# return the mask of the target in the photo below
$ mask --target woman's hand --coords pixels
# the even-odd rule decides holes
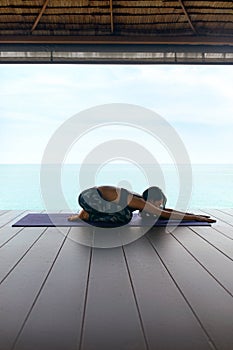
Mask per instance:
[[[193,215],[193,220],[201,222],[215,223],[216,221],[215,219],[211,219],[210,217],[199,215]]]
[[[68,221],[77,221],[81,219],[82,220],[88,221],[89,217],[89,215],[85,210],[81,210],[78,214],[72,215],[69,217],[68,216]]]

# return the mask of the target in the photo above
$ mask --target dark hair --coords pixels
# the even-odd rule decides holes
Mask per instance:
[[[163,209],[165,209],[165,204],[166,206],[167,199],[163,192],[159,187],[153,186],[145,190],[142,194],[142,196],[145,201],[149,200],[150,201],[163,200]]]

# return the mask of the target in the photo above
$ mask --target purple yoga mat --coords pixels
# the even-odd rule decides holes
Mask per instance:
[[[91,224],[81,220],[73,222],[68,221],[68,217],[72,214],[68,213],[45,214],[35,213],[31,213],[33,214],[28,214],[22,218],[12,225],[14,227],[74,227],[87,226]],[[179,220],[162,220],[160,219],[156,221],[154,225],[151,219],[142,219],[138,214],[134,214],[132,219],[128,225],[134,227],[157,226],[155,227],[168,226],[211,226],[208,222],[191,221],[183,221],[179,222]],[[115,225],[104,224],[98,225],[93,223],[94,226],[115,227]]]

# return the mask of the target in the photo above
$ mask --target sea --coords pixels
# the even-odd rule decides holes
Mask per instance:
[[[31,164],[0,164],[0,210],[28,210],[32,211],[55,210],[63,210],[68,208],[70,212],[75,212],[79,210],[78,199],[79,193],[86,188],[93,186],[106,185],[112,185],[126,188],[135,192],[141,193],[148,187],[153,185],[161,187],[167,198],[167,207],[183,210],[203,209],[208,208],[233,208],[233,164],[203,164],[181,165],[168,164],[156,165],[143,165],[114,163],[101,165],[95,164],[73,164],[51,165]],[[49,197],[49,204],[47,194]]]

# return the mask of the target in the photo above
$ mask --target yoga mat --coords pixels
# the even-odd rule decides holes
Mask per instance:
[[[81,220],[72,222],[68,221],[67,218],[72,214],[68,213],[45,214],[35,213],[31,213],[33,214],[28,214],[22,218],[12,225],[12,227],[72,227],[89,226],[90,224],[94,226],[109,227],[117,227],[117,225],[101,224],[92,223],[90,222],[88,223]],[[210,223],[205,222],[193,221],[183,221],[179,222],[179,220],[169,220],[171,221],[161,219],[157,220],[153,226],[153,221],[150,219],[141,218],[138,214],[134,214],[130,222],[127,226],[137,227],[156,226],[156,227],[167,226],[211,226]]]

